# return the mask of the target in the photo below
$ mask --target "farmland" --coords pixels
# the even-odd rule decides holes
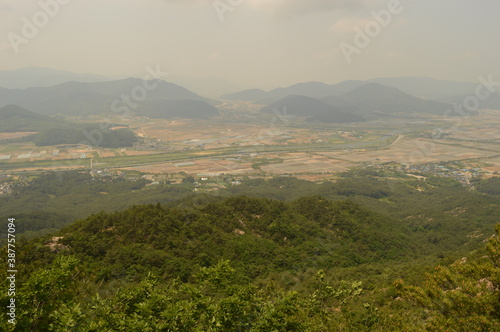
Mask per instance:
[[[142,140],[132,147],[116,149],[92,148],[80,145],[66,146],[36,147],[30,143],[5,144],[0,147],[0,166],[3,171],[10,171],[85,168],[107,168],[154,173],[177,173],[182,172],[193,175],[247,174],[268,175],[326,175],[344,171],[356,165],[395,163],[407,165],[453,161],[457,160],[473,167],[480,167],[485,176],[500,171],[500,134],[495,128],[500,122],[500,111],[482,111],[479,116],[464,118],[441,118],[437,116],[394,117],[383,120],[352,124],[317,124],[305,123],[293,118],[264,115],[254,112],[232,111],[218,118],[207,120],[151,120],[146,118],[126,119],[122,121],[124,125],[130,126]],[[15,137],[24,133],[11,133]]]

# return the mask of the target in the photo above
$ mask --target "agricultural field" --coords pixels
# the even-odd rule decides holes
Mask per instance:
[[[238,110],[229,110],[227,115],[209,120],[151,120],[146,118],[130,119],[124,121],[142,140],[131,148],[109,149],[74,146],[37,147],[30,143],[19,143],[0,146],[0,169],[13,171],[41,169],[59,169],[81,167],[110,168],[158,174],[183,172],[194,175],[244,174],[314,176],[345,171],[354,166],[366,164],[381,164],[393,162],[406,165],[445,162],[457,160],[469,165],[481,168],[485,176],[500,171],[500,133],[494,129],[500,122],[500,112],[484,111],[478,116],[463,118],[443,118],[439,116],[395,118],[352,124],[315,124],[249,113],[240,114]]]

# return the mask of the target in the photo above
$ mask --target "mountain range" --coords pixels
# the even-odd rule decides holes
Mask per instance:
[[[240,100],[253,101],[259,104],[264,104],[268,105],[281,99],[291,95],[299,95],[314,98],[320,98],[335,95],[340,95],[365,84],[367,82],[359,81],[345,81],[338,84],[330,85],[320,82],[308,82],[295,84],[285,88],[277,88],[267,92],[259,89],[252,89],[221,96],[222,99],[231,100]]]
[[[354,122],[389,114],[399,114],[422,113],[441,115],[446,114],[449,110],[453,109],[453,105],[414,97],[394,88],[371,82],[360,86],[346,93],[316,99],[308,96],[292,95],[285,97],[262,108],[261,111],[265,113],[274,113],[286,110],[288,114],[304,117],[309,121],[326,122]],[[476,114],[476,111],[469,111],[470,114]]]
[[[249,101],[259,104],[269,105],[289,95],[298,95],[321,99],[329,103],[346,105],[334,97],[345,94],[370,83],[374,83],[399,90],[400,97],[402,97],[401,92],[409,96],[422,100],[435,101],[443,103],[463,103],[466,98],[470,96],[474,96],[479,83],[465,82],[457,82],[415,77],[397,77],[393,78],[378,78],[366,81],[354,80],[345,81],[331,85],[319,82],[298,83],[284,88],[278,88],[268,91],[257,89],[251,89],[229,94],[222,95],[221,98],[225,100],[238,100]],[[500,109],[500,91],[490,95],[487,100],[481,101],[479,108]],[[430,113],[435,113],[436,104],[428,103],[426,104],[431,107]],[[387,94],[394,94],[395,90],[390,93],[386,90]],[[422,106],[426,103],[419,102]]]
[[[405,93],[398,89],[371,82],[342,95],[337,97],[357,108],[357,112],[362,114],[371,113],[427,113],[439,115],[445,114],[448,110],[452,109],[452,105],[450,104],[433,101],[415,97]],[[333,104],[332,101],[336,97],[330,97],[325,100]]]
[[[395,77],[391,78],[378,78],[370,80],[369,81],[396,88],[408,94],[421,98],[438,100],[455,95],[468,94],[468,95],[473,94],[478,83],[468,82],[459,82],[443,80],[439,80],[421,77]]]
[[[308,121],[315,122],[333,122],[337,123],[352,122],[358,122],[366,120],[359,115],[347,112],[340,107],[330,105],[320,100],[305,96],[294,95],[290,95],[261,109],[262,112],[267,113],[273,113],[283,115],[293,115],[303,117]]]
[[[479,108],[483,109],[500,110],[500,93],[492,93],[484,100],[477,99],[479,102]],[[441,98],[440,101],[447,102],[455,104],[467,104],[467,100],[472,96],[473,98],[476,94],[463,94],[461,95],[455,95],[445,98]]]
[[[89,75],[80,75],[67,72],[41,68],[26,68],[21,70],[11,71],[0,71],[0,87],[3,82],[11,82],[0,88],[0,106],[15,105],[42,115],[61,115],[114,114],[145,116],[156,118],[171,118],[175,117],[196,118],[205,118],[219,114],[215,107],[219,102],[200,95],[174,83],[158,80],[145,81],[137,78],[130,78],[110,81],[101,76]],[[460,104],[475,92],[477,84],[468,82],[455,82],[413,77],[399,77],[397,78],[379,78],[367,81],[355,80],[344,81],[336,84],[327,84],[320,82],[306,82],[267,91],[259,89],[251,89],[221,96],[225,100],[237,100],[250,101],[256,104],[267,105],[261,111],[268,112],[286,107],[291,115],[303,116],[312,121],[342,122],[349,121],[358,121],[386,114],[400,113],[417,113],[444,114],[453,108],[453,104]],[[500,93],[492,93],[487,100],[481,100],[480,108],[500,109]],[[6,88],[21,82],[27,76],[24,86],[38,83],[40,86],[21,89]],[[73,78],[78,80],[47,86],[51,82]],[[37,77],[47,78],[43,84],[37,81]],[[86,80],[101,80],[92,82],[83,82]]]
[[[140,115],[142,104],[150,101],[173,100],[179,101],[186,100],[197,100],[202,102],[205,108],[217,102],[201,96],[189,90],[175,84],[159,80],[146,81],[134,78],[129,78],[121,80],[104,82],[85,83],[79,82],[69,82],[49,87],[40,87],[24,89],[10,89],[0,88],[0,107],[12,104],[45,115],[53,115],[57,114],[72,115],[107,113],[114,112],[120,114],[120,110],[132,111]],[[186,107],[194,104],[189,102]]]

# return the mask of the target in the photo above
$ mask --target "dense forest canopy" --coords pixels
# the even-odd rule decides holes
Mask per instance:
[[[49,173],[16,183],[12,195],[1,197],[0,215],[14,217],[21,237],[17,243],[17,325],[3,323],[2,330],[31,331],[71,330],[88,331],[419,331],[427,330],[490,331],[498,329],[500,272],[498,235],[492,237],[500,203],[498,196],[471,190],[454,181],[429,177],[426,182],[373,169],[360,169],[341,174],[336,182],[314,183],[293,178],[243,179],[241,185],[230,185],[214,194],[193,194],[194,183],[149,185],[148,181],[139,177],[131,180],[111,175],[96,177],[86,172]],[[4,293],[0,300],[6,307],[10,298]],[[31,209],[20,209],[28,203]]]

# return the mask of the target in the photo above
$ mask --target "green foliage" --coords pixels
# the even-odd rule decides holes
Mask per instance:
[[[235,286],[232,282],[235,271],[228,261],[221,261],[211,268],[204,268],[199,271],[199,281],[195,283],[184,283],[177,280],[163,284],[151,275],[146,276],[142,281],[119,289],[115,294],[106,298],[95,295],[85,301],[76,302],[76,289],[75,258],[70,256],[57,258],[50,267],[42,269],[28,279],[19,296],[23,296],[22,311],[18,316],[15,331],[198,331],[218,331],[222,332],[239,331],[298,331],[334,331],[347,324],[346,317],[342,311],[333,308],[349,306],[361,293],[358,282],[351,285],[345,283],[338,289],[324,281],[324,271],[317,272],[323,276],[318,279],[318,283],[312,293],[302,296],[297,293],[277,288],[260,289],[249,283]]]
[[[16,321],[15,328],[4,320],[0,323],[5,331],[48,331],[52,321],[58,316],[57,312],[61,307],[70,305],[74,303],[74,299],[77,294],[76,283],[79,272],[78,267],[79,262],[76,258],[69,256],[60,256],[47,268],[41,269],[29,275],[28,279],[20,286],[17,284],[18,290],[15,297],[16,301]],[[6,307],[6,305],[11,298],[4,294],[1,299],[2,307]]]
[[[42,223],[41,218],[33,215],[43,212],[51,213],[55,217],[70,221],[87,217],[93,213],[122,210],[134,204],[162,203],[189,209],[199,201],[203,204],[219,201],[223,198],[237,196],[262,197],[285,201],[298,200],[303,197],[319,196],[333,200],[349,200],[358,204],[363,208],[378,214],[380,218],[396,221],[405,226],[405,234],[421,244],[418,253],[424,255],[434,254],[442,257],[450,253],[465,253],[478,247],[490,232],[497,219],[497,212],[500,207],[500,200],[495,196],[486,195],[466,189],[456,182],[431,177],[424,181],[398,176],[390,172],[368,168],[351,171],[342,175],[337,182],[326,182],[319,184],[288,177],[279,177],[268,179],[244,179],[241,185],[233,186],[218,191],[216,196],[208,196],[193,193],[194,184],[188,183],[146,187],[146,180],[137,180],[129,181],[122,178],[104,177],[92,177],[88,174],[81,172],[59,172],[42,175],[25,185],[16,187],[12,196],[0,196],[0,216],[9,217],[23,213],[28,220],[34,220],[34,224]],[[28,231],[40,233],[61,226],[47,223],[47,228],[29,227]],[[307,211],[309,202],[305,202],[302,211]],[[283,228],[278,220],[273,226]],[[388,224],[381,222],[381,228]]]
[[[63,144],[82,144],[83,141],[86,145],[98,146],[104,148],[118,148],[131,146],[138,140],[134,132],[128,129],[116,129],[118,130],[101,129],[98,124],[89,124],[84,126],[76,126],[64,128],[53,128],[34,135],[29,136],[23,139],[32,142],[38,146],[51,146]]]
[[[252,168],[258,170],[260,170],[260,167],[271,164],[274,164],[283,163],[284,160],[280,158],[256,158],[252,160]]]
[[[425,182],[402,177],[372,169],[344,173],[336,183],[316,184],[291,178],[249,179],[214,196],[191,194],[191,184],[148,186],[145,180],[128,181],[113,177],[93,177],[83,172],[51,173],[17,185],[12,196],[0,198],[0,214],[17,217],[19,232],[37,232],[60,226],[76,216],[83,218],[54,234],[16,243],[18,276],[18,331],[399,331],[498,331],[500,304],[500,239],[498,235],[489,240],[486,252],[479,249],[498,219],[499,198],[465,189],[453,181],[430,178]],[[464,256],[472,250],[477,250],[468,258],[452,264],[454,259]],[[15,328],[2,321],[0,329],[9,331]],[[5,307],[10,299],[2,293],[1,304]],[[393,281],[403,276],[405,283]],[[3,269],[0,278],[7,277]]]
[[[46,229],[59,229],[77,219],[86,218],[91,214],[103,211],[113,211],[123,209],[135,203],[137,204],[157,201],[165,203],[192,195],[191,188],[183,185],[164,185],[151,189],[146,187],[148,181],[144,179],[130,181],[120,177],[105,176],[101,177],[93,177],[87,172],[67,171],[69,172],[51,172],[35,178],[27,183],[22,182],[14,186],[14,193],[9,196],[0,196],[0,216],[4,217],[0,221],[0,226],[7,218],[16,217],[19,223],[18,235],[28,231],[37,232]]]
[[[45,130],[51,129],[55,127],[68,125],[68,123],[43,115],[29,111],[14,105],[10,105],[0,108],[0,132],[25,132]]]
[[[332,202],[319,197],[307,198],[302,201],[283,203],[269,200],[238,197],[188,210],[163,208],[159,205],[137,206],[121,212],[96,214],[83,221],[77,222],[60,232],[61,243],[69,248],[70,253],[99,265],[100,277],[106,280],[120,278],[137,278],[148,271],[161,272],[166,277],[177,277],[187,280],[199,266],[209,266],[219,260],[232,260],[242,278],[252,278],[265,275],[268,271],[301,270],[309,267],[326,268],[337,266],[351,266],[374,261],[399,258],[409,254],[412,247],[400,225],[361,208],[358,204],[350,202]],[[313,206],[317,214],[310,214],[311,209],[300,209],[304,204]]]
[[[469,262],[464,258],[447,267],[438,266],[432,275],[428,275],[424,286],[405,286],[401,280],[397,281],[396,285],[403,297],[411,301],[420,307],[426,309],[423,324],[427,330],[436,331],[496,331],[500,329],[500,266],[499,262],[500,242],[499,238],[500,230],[500,224],[497,228],[497,235],[489,241],[488,247],[489,259]]]
[[[477,186],[478,191],[492,195],[500,195],[500,177],[496,176],[498,177],[493,177],[486,180],[481,181]]]

